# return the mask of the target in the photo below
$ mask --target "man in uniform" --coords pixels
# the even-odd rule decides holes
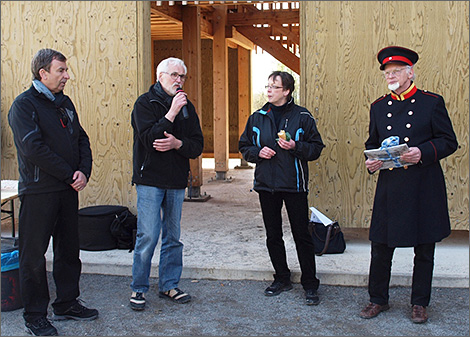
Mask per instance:
[[[414,65],[418,60],[418,54],[410,49],[390,45],[378,52],[377,58],[386,81],[391,92],[372,103],[370,109],[369,137],[365,143],[366,150],[378,148],[390,137],[398,137],[400,144],[407,144],[410,151],[401,155],[400,159],[411,164],[400,168],[382,169],[383,161],[367,159],[365,164],[370,174],[380,170],[376,190],[371,221],[369,237],[371,241],[371,258],[368,289],[371,302],[360,312],[360,317],[368,319],[375,317],[381,312],[389,309],[389,285],[393,253],[396,247],[414,247],[414,263],[411,296],[412,313],[411,318],[414,323],[425,323],[428,317],[426,309],[430,301],[434,259],[435,244],[448,236],[451,233],[444,176],[439,161],[456,151],[458,144],[443,98],[437,94],[418,89],[415,85]]]

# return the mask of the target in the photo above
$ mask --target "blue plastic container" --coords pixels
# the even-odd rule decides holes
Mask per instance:
[[[19,278],[19,261],[18,238],[6,238],[2,237],[1,240],[1,311],[12,311],[23,307],[21,296]]]

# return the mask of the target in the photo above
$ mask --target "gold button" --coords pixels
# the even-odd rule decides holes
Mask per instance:
[[[405,170],[409,168],[408,167],[406,164],[404,167]]]
[[[390,171],[394,170],[393,169],[393,167],[389,168]]]

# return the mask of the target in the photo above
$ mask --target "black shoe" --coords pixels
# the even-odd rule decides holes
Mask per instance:
[[[320,300],[316,290],[312,289],[309,289],[305,291],[306,297],[306,304],[309,305],[318,305],[320,302]]]
[[[284,282],[277,280],[275,280],[270,286],[265,289],[264,294],[267,296],[274,296],[278,295],[282,292],[291,290],[293,287],[291,282],[290,281]]]
[[[145,308],[146,301],[144,297],[144,293],[140,292],[132,292],[132,294],[130,300],[130,306],[133,310],[140,311],[144,310]]]
[[[46,317],[42,317],[32,322],[25,322],[26,330],[29,333],[35,336],[57,336],[58,332],[56,328],[52,325]]]
[[[76,303],[63,313],[59,313],[54,310],[54,314],[53,319],[56,320],[60,320],[71,319],[79,321],[88,321],[96,319],[98,316],[98,311],[95,309],[91,309],[87,308],[78,301]]]

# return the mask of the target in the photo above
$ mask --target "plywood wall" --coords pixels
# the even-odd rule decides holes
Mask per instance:
[[[445,171],[452,229],[469,229],[469,39],[469,3],[457,1],[307,1],[300,4],[301,44],[301,103],[313,112],[318,121],[318,127],[326,146],[319,160],[311,164],[310,202],[345,227],[368,227],[370,219],[377,175],[368,175],[364,165],[363,151],[368,129],[369,106],[371,102],[388,91],[381,75],[376,55],[381,48],[391,45],[400,45],[416,50],[421,57],[415,67],[417,87],[443,95],[460,144],[456,153],[441,162]]]
[[[7,114],[13,99],[31,85],[30,63],[34,54],[41,48],[51,48],[62,52],[68,59],[70,78],[63,93],[70,96],[76,107],[82,125],[89,135],[94,159],[91,179],[88,186],[80,195],[80,205],[113,204],[127,205],[134,211],[136,200],[135,189],[131,186],[132,164],[132,129],[130,123],[130,115],[135,101],[140,94],[147,90],[151,80],[150,63],[150,5],[146,2],[125,1],[121,2],[95,1],[1,1],[1,105],[2,179],[18,179],[16,152],[7,119]]]

